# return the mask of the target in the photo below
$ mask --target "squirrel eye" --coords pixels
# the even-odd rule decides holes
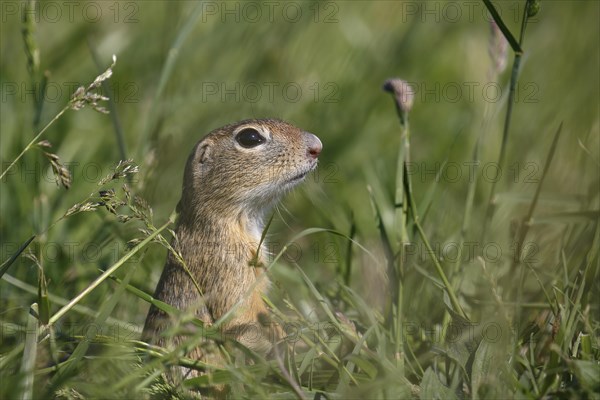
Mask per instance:
[[[246,148],[250,148],[255,147],[265,142],[267,140],[255,129],[251,128],[247,128],[240,131],[236,136],[236,140],[242,147]]]

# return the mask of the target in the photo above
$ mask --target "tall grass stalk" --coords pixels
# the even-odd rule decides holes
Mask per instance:
[[[407,217],[408,207],[404,190],[404,167],[410,160],[410,134],[408,118],[408,111],[404,111],[400,119],[401,123],[400,133],[401,141],[398,156],[396,170],[396,189],[394,202],[395,212],[395,230],[398,237],[397,243],[398,253],[396,264],[397,272],[396,292],[394,294],[396,302],[395,324],[395,356],[397,365],[404,375],[404,356],[403,319],[404,273],[405,247],[409,242],[407,226]],[[411,179],[408,175],[405,179]]]
[[[404,188],[404,182],[411,177],[405,175],[405,167],[410,161],[410,134],[408,117],[411,109],[414,95],[409,85],[400,79],[389,79],[384,85],[384,90],[393,94],[394,100],[400,123],[400,141],[396,165],[396,174],[394,204],[394,230],[396,235],[395,274],[389,278],[394,280],[392,284],[392,297],[395,302],[392,312],[394,324],[395,350],[394,356],[400,370],[404,375],[404,364],[403,319],[404,273],[404,263],[406,259],[405,248],[410,242],[407,226],[408,212],[408,203]]]
[[[507,105],[507,110],[504,123],[501,146],[497,164],[499,171],[504,171],[506,154],[515,97],[516,90],[520,69],[523,53],[522,47],[526,28],[529,16],[533,14],[533,7],[537,0],[527,0],[524,8],[518,44],[505,24],[490,0],[484,0],[484,3],[498,26],[511,46],[514,52],[514,60],[512,68]],[[493,216],[495,209],[495,197],[498,179],[494,179],[492,183],[482,230],[482,236],[484,240],[487,233],[487,226]]]
[[[29,73],[31,85],[34,89],[33,104],[33,128],[35,132],[38,129],[43,108],[48,80],[49,74],[46,70],[40,77],[40,52],[35,34],[36,30],[36,14],[37,0],[30,0],[23,3],[23,7],[22,20],[23,18],[22,34],[27,62],[27,68]],[[37,84],[38,76],[40,80],[39,87]]]
[[[402,304],[404,267],[403,263],[406,257],[405,248],[410,242],[407,227],[409,209],[412,216],[412,221],[434,264],[437,273],[440,278],[449,297],[455,312],[465,319],[468,319],[459,302],[457,296],[431,246],[420,223],[417,207],[413,196],[411,178],[408,172],[408,166],[410,162],[410,134],[408,116],[413,104],[414,93],[409,84],[399,79],[389,79],[384,85],[384,90],[393,94],[395,103],[401,126],[401,136],[397,162],[395,194],[395,228],[398,248],[396,264],[396,290],[394,297],[396,304],[396,324],[395,328],[396,350],[396,357],[403,356]],[[403,360],[399,365],[403,365]]]

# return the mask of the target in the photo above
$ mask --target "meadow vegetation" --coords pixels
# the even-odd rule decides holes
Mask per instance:
[[[230,398],[388,398],[600,398],[600,229],[599,2],[506,0],[494,3],[474,2],[121,2],[6,1],[1,3],[0,112],[1,147],[0,214],[0,398],[188,398],[196,389],[228,384]],[[203,339],[196,335],[177,349],[158,349],[138,340],[171,241],[185,160],[192,146],[210,130],[243,118],[279,117],[318,135],[324,144],[317,171],[276,209],[265,239],[270,252],[268,272],[274,284],[268,298],[274,319],[289,335],[274,357],[268,360],[229,342],[222,345],[226,366],[204,365],[185,358],[186,348]],[[166,367],[179,364],[208,372],[172,388],[160,377]],[[193,321],[193,316],[161,305],[179,321]],[[216,326],[202,330],[205,337],[220,337]]]

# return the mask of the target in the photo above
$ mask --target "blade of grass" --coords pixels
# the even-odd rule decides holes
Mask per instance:
[[[283,358],[279,351],[279,347],[275,346],[275,359],[279,367],[278,373],[289,386],[298,399],[302,400],[306,400],[308,399],[298,383],[294,377],[290,374],[285,366]]]
[[[29,0],[23,4],[24,9],[22,14],[23,26],[21,31],[27,60],[27,67],[34,92],[33,100],[33,128],[35,132],[38,129],[45,98],[46,100],[46,91],[49,74],[46,70],[41,76],[41,81],[38,86],[37,81],[40,69],[40,53],[38,44],[36,38],[36,23],[40,21],[34,17],[36,14],[36,0]]]
[[[50,302],[48,296],[47,284],[43,269],[40,265],[39,271],[38,286],[38,293],[39,315],[39,319],[42,324],[47,324],[48,322],[50,310]]]
[[[11,350],[7,352],[2,354],[2,357],[0,357],[0,371],[4,371],[8,369],[12,361],[16,359],[19,354],[23,351],[25,346],[25,342],[21,342],[14,346]],[[4,326],[1,327],[4,328]]]
[[[562,131],[563,123],[561,123],[558,128],[554,136],[542,173],[539,183],[536,188],[535,193],[527,214],[522,221],[519,228],[519,234],[516,243],[516,252],[511,264],[509,276],[516,271],[515,269],[521,261],[521,253],[523,249],[523,245],[532,222],[534,211],[537,205],[542,186],[547,174],[554,156],[559,138]]]
[[[23,377],[22,386],[21,399],[28,400],[33,398],[33,389],[35,366],[37,355],[38,331],[38,318],[37,320],[38,309],[37,304],[33,303],[30,308],[27,320],[27,330],[23,355],[20,370]]]
[[[351,355],[355,357],[350,357],[346,365],[347,370],[352,374],[354,372],[355,364],[356,364],[353,360],[360,358],[359,355],[364,343],[371,335],[376,326],[377,325],[372,325],[365,333],[360,339],[352,351]],[[341,376],[335,391],[337,393],[341,393],[347,389],[349,385],[349,377],[346,375]]]
[[[505,24],[500,15],[490,0],[483,0],[484,4],[490,13],[492,17],[507,40],[515,54],[523,54],[522,45],[522,40],[518,42]],[[527,11],[524,12],[527,13]]]
[[[262,248],[263,243],[265,239],[269,228],[273,220],[275,214],[273,212],[267,223],[263,229],[261,233],[261,236],[256,250],[255,255],[252,260],[249,261],[250,265],[257,267],[259,264],[260,252]]]
[[[17,251],[7,260],[0,266],[0,277],[1,279],[6,272],[7,272],[9,268],[19,256],[29,245],[35,238],[36,236],[34,235],[21,245]]]
[[[348,236],[350,239],[347,244],[346,252],[345,269],[343,275],[344,283],[347,287],[350,285],[352,262],[352,248],[354,237],[355,237],[357,228],[353,213],[351,213],[350,218],[351,224],[350,231]]]

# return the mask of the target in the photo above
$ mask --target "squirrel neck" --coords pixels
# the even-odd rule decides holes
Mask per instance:
[[[181,228],[189,232],[202,232],[204,236],[211,238],[217,239],[226,234],[228,238],[235,240],[237,238],[250,239],[258,244],[260,240],[264,226],[264,217],[269,208],[242,210],[234,208],[224,208],[220,209],[207,205],[202,207],[194,203],[194,207],[190,207],[178,205],[178,209],[180,213],[177,224],[177,229]]]
[[[248,270],[249,262],[256,257],[264,225],[263,221],[266,210],[248,212],[231,210],[226,210],[216,213],[214,208],[207,210],[208,207],[179,207],[180,210],[188,210],[181,213],[177,222],[176,231],[178,241],[185,258],[199,261],[194,265],[189,265],[190,269],[201,273],[208,268],[208,264],[216,262],[221,265],[233,270],[239,269]],[[259,255],[258,263],[264,262],[264,251],[260,250]]]

